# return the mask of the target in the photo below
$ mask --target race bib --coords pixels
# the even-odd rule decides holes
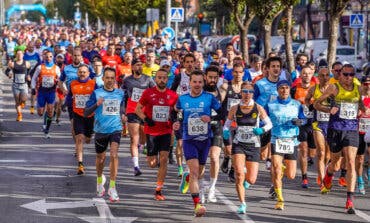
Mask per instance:
[[[208,134],[208,123],[206,123],[201,120],[201,118],[188,118],[188,134],[191,136],[199,135],[203,135]]]
[[[358,104],[356,103],[348,103],[342,102],[340,108],[340,112],[339,117],[342,119],[347,119],[352,120],[357,118],[358,108]]]
[[[227,106],[227,110],[229,111],[231,107],[240,103],[240,99],[230,98],[228,98]]]
[[[120,109],[120,105],[119,100],[113,99],[105,99],[103,102],[103,110],[102,114],[105,115],[119,115]]]
[[[238,126],[235,138],[239,141],[237,142],[247,143],[251,143],[256,145],[257,143],[259,146],[259,141],[258,136],[256,136],[253,132],[253,130],[254,126]]]
[[[55,83],[54,81],[54,77],[50,76],[43,76],[42,79],[42,84],[41,86],[45,88],[51,88],[53,87]]]
[[[14,82],[18,84],[22,84],[25,83],[25,79],[26,75],[24,74],[15,74],[14,78]]]
[[[303,112],[306,118],[313,118],[313,111],[310,111],[308,107],[307,106],[303,106]]]
[[[362,132],[367,132],[368,128],[369,130],[370,124],[370,118],[360,118],[359,121],[359,131]]]
[[[322,111],[317,111],[316,117],[317,119],[317,121],[322,122],[328,122],[330,118],[330,113],[320,112]]]
[[[131,99],[132,101],[137,102],[140,100],[142,94],[145,89],[136,88],[134,87],[132,92]]]
[[[154,121],[161,122],[167,122],[169,118],[169,110],[170,110],[169,106],[153,106],[152,113],[152,118]]]
[[[276,139],[276,144],[275,150],[277,153],[288,154],[293,154],[294,152],[294,140],[291,138],[287,138],[289,139]]]
[[[78,108],[85,108],[86,106],[86,102],[89,100],[90,96],[91,95],[76,95],[74,96],[75,100],[75,107]]]

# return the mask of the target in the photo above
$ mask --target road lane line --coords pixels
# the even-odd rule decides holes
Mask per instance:
[[[356,215],[360,217],[368,222],[370,222],[370,216],[361,211],[357,209],[355,211]]]

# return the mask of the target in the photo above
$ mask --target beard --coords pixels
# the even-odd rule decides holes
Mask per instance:
[[[216,84],[212,85],[207,84],[204,86],[204,90],[208,92],[215,92],[217,88],[217,85]]]
[[[162,82],[160,83],[159,84],[158,82],[157,87],[162,90],[166,88],[166,84]]]

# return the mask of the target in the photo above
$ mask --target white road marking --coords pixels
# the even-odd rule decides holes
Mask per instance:
[[[370,222],[370,216],[361,211],[357,209],[355,211],[356,215],[360,217],[368,222]]]
[[[22,205],[21,206],[21,207],[39,212],[45,214],[47,214],[47,210],[50,209],[62,209],[71,208],[88,207],[92,207],[95,205],[95,201],[91,200],[78,201],[66,202],[49,202],[47,204],[45,199],[41,199],[43,200],[40,200]]]
[[[26,162],[26,160],[9,160],[11,159],[7,160],[9,159],[3,159],[5,160],[0,160],[0,163],[19,163]]]

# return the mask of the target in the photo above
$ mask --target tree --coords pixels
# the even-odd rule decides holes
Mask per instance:
[[[284,30],[285,48],[287,67],[289,72],[291,73],[295,68],[294,57],[292,47],[292,32],[293,26],[292,28],[293,13],[293,9],[294,5],[298,3],[298,0],[281,0],[282,3],[284,8],[284,20],[283,18]]]
[[[273,21],[281,12],[283,10],[282,3],[280,0],[246,0],[247,4],[251,9],[251,11],[255,12],[256,17],[262,22],[262,31],[264,38],[264,55],[267,56],[271,50],[271,30]]]
[[[225,5],[230,11],[233,15],[238,27],[240,35],[241,51],[243,58],[247,65],[249,63],[248,46],[248,41],[247,34],[249,26],[255,16],[255,12],[249,8],[246,4],[248,0],[223,0],[223,1]]]
[[[327,1],[329,5],[327,12],[329,15],[329,33],[328,50],[327,59],[329,67],[335,62],[336,54],[336,50],[338,35],[338,28],[341,16],[350,0],[321,0],[321,1],[324,6]]]

